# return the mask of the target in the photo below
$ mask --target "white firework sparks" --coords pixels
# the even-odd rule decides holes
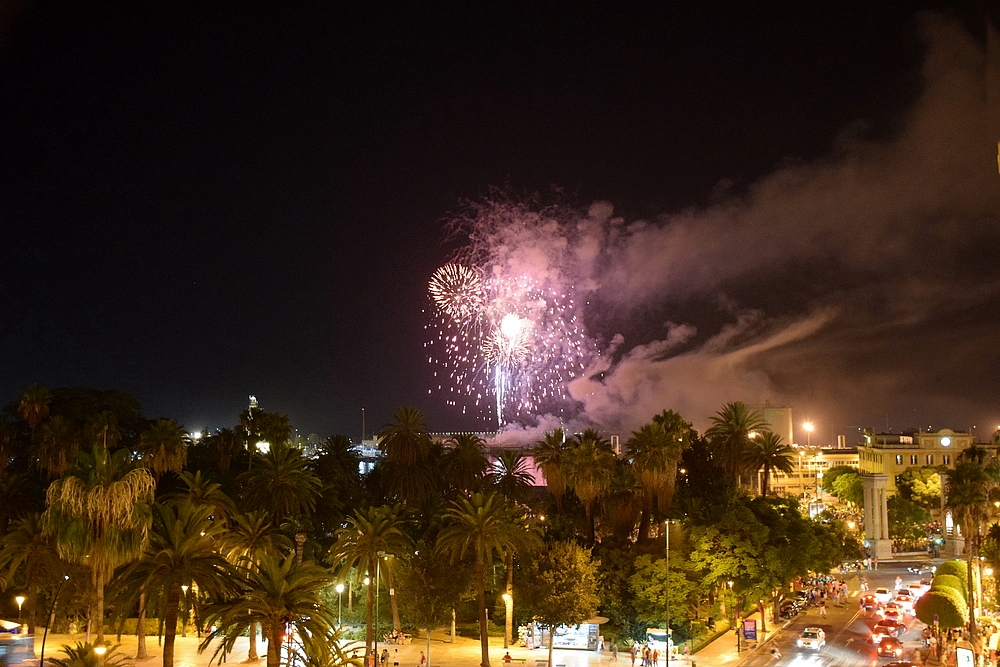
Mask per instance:
[[[429,362],[439,365],[444,376],[437,388],[446,394],[448,404],[485,408],[493,404],[499,427],[516,420],[531,421],[544,411],[561,414],[574,408],[565,384],[579,376],[596,353],[596,346],[583,327],[583,308],[572,280],[576,275],[576,253],[572,243],[573,225],[553,218],[550,211],[541,211],[522,204],[485,202],[454,224],[469,240],[454,262],[437,269],[428,286],[437,311],[435,337],[430,343]]]

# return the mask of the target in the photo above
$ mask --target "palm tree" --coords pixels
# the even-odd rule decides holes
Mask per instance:
[[[386,456],[378,466],[383,469],[388,492],[404,503],[419,508],[424,506],[429,496],[438,492],[439,484],[437,477],[436,461],[432,459],[433,445],[425,427],[423,415],[413,408],[402,407],[394,415],[395,422],[384,428],[379,436],[379,448]]]
[[[292,542],[277,530],[269,514],[264,510],[234,516],[231,522],[230,529],[225,535],[220,546],[231,562],[241,564],[252,569],[266,556],[278,559],[284,553],[289,553],[292,549]],[[249,625],[248,661],[258,660],[256,639],[257,635],[256,625]]]
[[[295,633],[304,644],[307,655],[322,651],[318,644],[329,642],[336,625],[336,616],[321,597],[321,593],[331,585],[333,578],[328,571],[312,562],[297,564],[293,553],[282,559],[264,555],[258,566],[249,570],[248,586],[243,594],[227,601],[209,605],[205,614],[206,624],[217,626],[203,641],[199,650],[205,650],[215,639],[224,638],[214,653],[229,652],[248,624],[260,623],[268,641],[266,667],[279,667],[282,638],[286,632]]]
[[[565,432],[561,429],[557,429],[551,432],[547,432],[542,440],[537,441],[532,451],[536,465],[539,467],[546,482],[547,489],[555,499],[557,510],[561,515],[562,511],[562,499],[566,490],[566,484],[564,466],[566,457],[571,447],[566,443]]]
[[[13,424],[5,419],[0,419],[0,475],[2,475],[11,461],[17,453],[18,433]]]
[[[97,653],[96,648],[101,642],[95,644],[76,642],[75,646],[67,645],[62,645],[62,652],[65,657],[49,658],[45,661],[56,667],[129,667],[127,659],[117,651],[118,645],[108,648],[101,654]]]
[[[188,436],[182,427],[172,420],[160,418],[151,422],[148,429],[141,434],[139,441],[139,450],[143,463],[150,471],[155,479],[159,479],[166,471],[181,472],[187,461]]]
[[[256,468],[240,475],[239,480],[243,487],[242,499],[249,510],[267,509],[270,513],[275,527],[279,526],[288,516],[308,515],[312,512],[321,489],[320,480],[309,469],[308,463],[299,449],[286,443],[272,444],[268,452],[260,457]]]
[[[60,559],[56,545],[50,536],[45,533],[41,524],[41,517],[37,512],[26,516],[16,522],[11,531],[4,537],[0,551],[0,570],[5,570],[8,579],[13,579],[16,574],[20,574],[26,584],[28,616],[28,633],[34,635],[37,618],[38,589],[42,580],[48,578],[56,578],[63,572],[63,565]]]
[[[526,499],[534,485],[534,478],[531,472],[531,461],[523,452],[512,450],[503,450],[498,453],[495,463],[494,470],[489,476],[489,483],[510,502],[521,502]]]
[[[354,567],[374,578],[378,570],[380,559],[385,555],[403,556],[409,553],[412,543],[403,531],[402,506],[380,506],[358,511],[347,519],[346,525],[336,532],[336,541],[329,550],[330,558],[340,563],[337,567],[338,576],[343,576]],[[373,614],[375,580],[367,588],[366,615],[366,656],[372,652],[374,643]]]
[[[212,521],[210,507],[184,502],[178,505],[158,504],[154,506],[152,529],[142,557],[127,568],[115,583],[115,589],[121,594],[116,597],[119,609],[131,609],[141,592],[145,594],[149,604],[160,611],[164,626],[163,667],[173,667],[176,627],[181,604],[182,586],[194,585],[211,599],[222,599],[238,590],[240,582],[234,569],[216,547],[226,530],[221,524]]]
[[[609,488],[615,467],[616,457],[608,442],[601,438],[599,434],[592,429],[587,429],[584,433],[574,436],[573,446],[566,459],[566,481],[583,504],[586,512],[588,543],[592,545],[596,542],[594,519],[594,506],[599,496]]]
[[[38,383],[25,388],[18,400],[17,407],[17,413],[29,426],[32,444],[34,442],[35,430],[49,415],[52,396],[46,388]]]
[[[426,431],[423,415],[417,410],[407,407],[400,407],[394,415],[395,422],[385,427],[379,435],[379,449],[384,453],[387,462],[401,466],[414,466],[427,456],[429,449],[430,439]]]
[[[61,415],[55,415],[43,424],[39,430],[38,437],[34,445],[34,455],[39,468],[47,471],[50,480],[63,476],[68,470],[73,458],[79,449],[79,434],[77,429],[68,418]]]
[[[475,559],[475,582],[479,615],[481,650],[481,667],[490,667],[485,592],[485,571],[492,563],[494,555],[518,549],[527,532],[525,525],[520,522],[502,496],[494,493],[477,493],[468,498],[462,498],[453,502],[445,516],[445,524],[438,535],[436,550],[451,557],[452,562],[462,559],[471,551]]]
[[[216,466],[220,472],[227,473],[230,469],[234,457],[241,448],[242,444],[242,440],[232,429],[222,428],[216,434],[209,436],[208,443]]]
[[[967,543],[966,547],[969,589],[968,596],[970,618],[969,623],[971,639],[975,643],[977,634],[974,610],[977,606],[974,597],[973,562],[979,563],[979,551],[982,544],[982,527],[990,516],[990,489],[995,487],[1000,476],[1000,468],[996,459],[985,465],[973,457],[956,462],[955,469],[947,474],[948,482],[946,489],[946,506],[962,529]]]
[[[32,498],[35,494],[36,486],[26,473],[9,471],[0,472],[0,537],[6,534],[12,521],[24,516],[33,511],[35,503]]]
[[[767,496],[769,488],[770,475],[775,471],[791,474],[794,469],[794,450],[782,442],[781,436],[769,431],[760,432],[753,438],[744,455],[745,467],[749,470],[762,471],[761,486],[761,496]]]
[[[489,462],[485,450],[485,443],[482,438],[474,434],[464,433],[451,438],[448,443],[451,447],[442,457],[441,464],[445,480],[455,489],[461,492],[470,493],[480,489],[489,468]]]
[[[125,449],[111,454],[101,445],[95,445],[91,453],[80,454],[75,465],[68,475],[53,482],[47,490],[47,508],[43,515],[43,523],[48,534],[55,535],[60,555],[71,562],[83,564],[90,569],[96,595],[95,611],[98,643],[104,640],[104,597],[105,585],[116,567],[131,561],[141,553],[150,525],[150,508],[156,483],[146,468],[134,468]]]
[[[691,425],[673,411],[664,411],[632,434],[626,445],[630,451],[643,491],[643,508],[639,529],[639,539],[644,540],[649,537],[649,528],[652,522],[653,502],[656,498],[660,512],[666,513],[670,508],[676,481],[677,465],[685,449],[690,447]]]
[[[727,403],[712,419],[712,425],[705,433],[710,442],[714,458],[728,475],[732,481],[738,484],[745,484],[750,476],[746,468],[744,455],[751,442],[751,435],[768,429],[768,424],[759,411],[753,409],[741,402]]]
[[[646,495],[645,490],[637,476],[635,467],[624,460],[618,460],[602,503],[602,512],[608,523],[617,543],[626,544],[631,538],[636,526],[636,521],[642,516]]]
[[[167,498],[176,504],[180,504],[186,500],[198,505],[203,505],[209,507],[214,520],[225,525],[237,512],[235,505],[232,500],[222,489],[221,485],[212,481],[203,475],[202,471],[198,470],[194,473],[186,471],[180,473],[179,478],[186,488],[173,493]]]

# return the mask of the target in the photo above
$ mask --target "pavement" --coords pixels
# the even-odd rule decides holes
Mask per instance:
[[[812,609],[793,620],[776,625],[768,622],[766,634],[760,632],[756,647],[737,652],[735,632],[727,632],[688,658],[670,660],[677,667],[760,667],[771,663],[770,647],[775,645],[789,655],[776,666],[797,661],[794,639],[805,625],[822,625],[826,631],[829,645],[827,653],[841,654],[843,664],[871,664],[871,658],[862,646],[867,629],[866,622],[858,613],[857,601],[859,580],[856,573],[844,578],[850,589],[850,597],[840,608],[830,605],[828,618],[820,618],[818,610]],[[421,650],[428,656],[427,667],[477,667],[481,661],[479,640],[457,636],[452,644],[449,634],[434,631],[429,640],[418,638],[408,645],[399,646],[379,644],[379,650],[388,647],[391,665],[398,658],[399,667],[419,667]],[[629,653],[622,646],[615,660],[608,651],[553,650],[553,667],[632,667]],[[516,667],[547,667],[547,649],[530,649],[514,646],[504,650],[501,638],[491,638],[490,657],[492,667],[503,667],[502,655],[509,650]],[[207,667],[212,663],[213,647],[200,654],[197,649],[201,640],[192,635],[187,637],[176,637],[175,667]],[[900,561],[892,563],[883,560],[881,570],[866,573],[872,587],[891,584],[892,579],[901,570],[905,579],[914,577],[905,573],[905,565]],[[162,667],[162,648],[155,636],[146,638],[148,660],[129,660],[137,667]],[[46,644],[46,655],[53,657],[60,652],[59,647],[87,639],[83,633],[74,635],[50,634]],[[247,664],[248,638],[240,638],[224,664]],[[130,658],[136,654],[136,637],[122,636],[119,651]],[[267,644],[258,638],[259,662],[263,667]],[[36,638],[36,656],[40,653],[42,637]],[[760,629],[760,615],[754,614],[757,624]],[[359,655],[363,653],[363,644],[359,644]],[[661,658],[660,666],[667,667]]]

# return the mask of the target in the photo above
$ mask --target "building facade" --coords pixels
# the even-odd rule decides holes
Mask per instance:
[[[961,453],[973,444],[973,436],[969,433],[956,432],[950,429],[942,429],[936,432],[926,431],[909,431],[899,434],[865,432],[863,442],[858,448],[858,467],[862,473],[887,475],[887,490],[890,497],[896,493],[896,477],[910,467],[930,467],[954,469],[956,460]]]

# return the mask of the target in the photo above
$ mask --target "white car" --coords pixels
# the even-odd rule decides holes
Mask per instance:
[[[876,598],[880,603],[885,604],[889,602],[894,594],[886,587],[879,587],[873,592]]]
[[[825,647],[825,633],[822,628],[814,626],[809,626],[804,628],[797,640],[797,647],[799,648],[820,650]]]
[[[903,589],[898,591],[893,602],[896,602],[903,611],[912,614],[913,612],[915,599],[909,589]]]
[[[907,588],[910,592],[914,599],[918,599],[925,591],[924,587],[922,586],[920,582],[912,582],[907,585]]]

